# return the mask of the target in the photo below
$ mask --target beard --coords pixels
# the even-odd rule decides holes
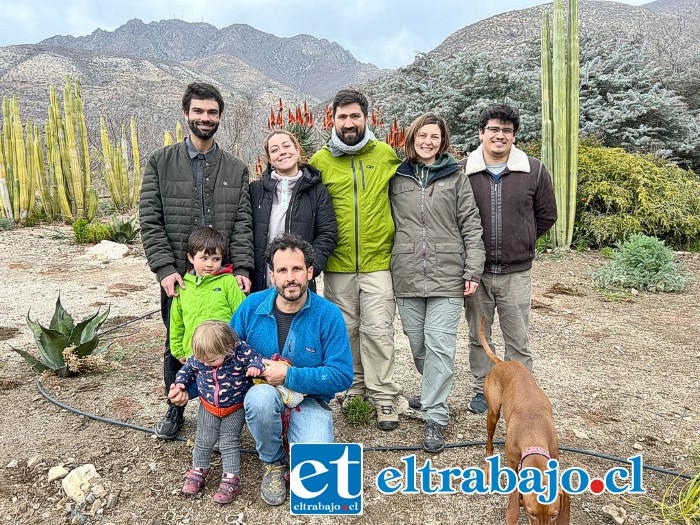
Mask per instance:
[[[344,128],[339,131],[337,129],[336,131],[341,141],[348,146],[354,146],[361,142],[365,135],[366,127],[355,126],[350,128]],[[353,135],[349,135],[350,132]]]
[[[293,283],[289,283],[298,287],[294,290],[289,290],[288,288],[289,284],[281,285],[283,286],[276,285],[277,292],[282,298],[289,302],[294,302],[298,300],[303,297],[306,292],[308,288],[308,282],[302,283],[296,281]]]
[[[213,127],[209,130],[205,131],[201,130],[198,126],[202,124],[202,120],[188,120],[189,129],[198,139],[206,140],[214,136],[219,127],[219,123],[215,123],[210,121],[206,121],[207,124],[213,124]]]

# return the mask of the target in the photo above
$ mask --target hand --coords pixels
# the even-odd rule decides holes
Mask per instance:
[[[240,288],[245,294],[249,294],[251,289],[251,282],[248,277],[247,277],[243,275],[236,275],[236,279]]]
[[[246,373],[247,378],[248,377],[255,377],[259,376],[262,372],[263,371],[255,367],[249,367]]]
[[[178,406],[186,406],[189,400],[189,395],[183,384],[171,384],[168,395],[169,400],[174,404]]]
[[[175,284],[179,284],[182,289],[187,289],[182,278],[177,272],[176,272],[163,278],[160,283],[165,292],[168,297],[172,297],[179,296],[179,293],[177,293]]]
[[[185,357],[181,357],[183,358],[179,358],[180,363],[185,364],[186,364],[187,358]]]
[[[273,361],[265,359],[264,363],[266,367],[262,375],[263,375],[269,384],[273,386],[279,386],[284,384],[286,377],[288,366],[278,361]]]
[[[479,283],[478,282],[470,281],[466,281],[465,284],[464,294],[465,296],[469,296],[474,295],[479,285]]]

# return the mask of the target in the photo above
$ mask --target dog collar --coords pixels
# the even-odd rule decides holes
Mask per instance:
[[[541,455],[547,458],[547,459],[551,459],[549,452],[545,449],[541,447],[528,447],[522,454],[520,462],[518,466],[518,471],[520,471],[522,467],[522,464],[525,458],[531,455]]]

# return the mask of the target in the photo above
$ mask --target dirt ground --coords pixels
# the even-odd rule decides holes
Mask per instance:
[[[383,467],[402,467],[401,458],[410,452],[366,452],[364,459],[364,515],[357,517],[290,516],[289,505],[271,509],[259,499],[261,468],[256,455],[242,455],[243,492],[232,505],[221,507],[212,502],[221,461],[215,455],[213,475],[202,498],[192,500],[179,495],[184,473],[190,465],[191,451],[184,441],[160,442],[147,433],[90,420],[48,403],[37,391],[34,375],[8,345],[34,351],[34,343],[24,318],[30,309],[32,318],[48,325],[59,291],[64,305],[77,320],[110,305],[108,328],[158,309],[159,290],[138,245],[127,257],[105,265],[83,257],[86,247],[74,244],[68,227],[38,227],[0,232],[0,268],[6,277],[0,295],[0,523],[29,524],[103,523],[153,525],[235,523],[325,523],[483,524],[504,523],[506,496],[428,495],[382,495],[375,487],[375,477]],[[545,256],[535,263],[531,336],[537,380],[552,401],[561,446],[626,458],[642,452],[645,464],[678,471],[692,467],[691,450],[700,443],[700,350],[698,346],[700,257],[696,254],[679,254],[696,278],[683,294],[604,296],[590,283],[589,270],[603,263],[599,253],[587,252]],[[81,411],[151,428],[166,410],[162,395],[162,324],[157,314],[110,333],[109,369],[69,379],[43,378],[43,385],[50,396]],[[465,409],[471,396],[465,327],[462,321],[454,386],[450,400],[452,419],[445,436],[450,444],[485,440],[485,416],[472,414]],[[647,498],[585,494],[572,498],[572,525],[614,523],[601,509],[612,503],[626,510],[628,524],[663,523],[647,506]],[[361,442],[366,446],[420,446],[424,428],[419,418],[402,416],[399,430],[384,433],[373,426],[348,426],[334,401],[337,442]],[[70,469],[90,462],[95,465],[104,489],[101,500],[77,509],[65,496],[60,481],[48,481],[48,469],[61,464]],[[396,317],[397,375],[409,396],[419,393],[419,379]],[[453,447],[432,458],[435,468],[482,466],[484,446]],[[563,468],[578,466],[600,476],[617,463],[563,451],[561,458]],[[651,497],[659,499],[674,477],[645,470],[644,483]],[[195,437],[195,406],[190,406],[182,436]],[[243,448],[253,449],[252,438],[244,431]],[[418,451],[419,465],[430,456]],[[496,438],[503,439],[502,422]]]

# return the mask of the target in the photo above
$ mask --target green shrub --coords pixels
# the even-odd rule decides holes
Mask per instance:
[[[346,418],[349,423],[355,425],[363,425],[368,423],[372,418],[374,409],[371,402],[365,399],[361,396],[356,396],[343,405],[343,410],[346,414]]]
[[[113,230],[110,225],[101,223],[97,221],[89,222],[86,219],[82,218],[77,220],[73,224],[73,229],[75,242],[79,244],[87,244],[91,243],[96,244],[102,241],[111,239],[113,235]]]
[[[663,163],[648,155],[630,154],[619,148],[613,149],[582,144],[579,150],[579,169],[575,239],[587,239],[591,246],[611,245],[624,239],[633,234],[641,233],[656,237],[677,248],[687,248],[700,240],[700,184],[694,173],[682,169],[670,163]]]
[[[11,230],[14,226],[14,221],[6,217],[0,217],[0,231]]]
[[[685,287],[688,277],[683,267],[675,262],[673,252],[658,239],[640,234],[633,234],[624,242],[619,244],[612,254],[612,259],[601,268],[592,273],[592,281],[598,286],[604,288],[634,288],[638,290],[654,292],[681,292]]]

